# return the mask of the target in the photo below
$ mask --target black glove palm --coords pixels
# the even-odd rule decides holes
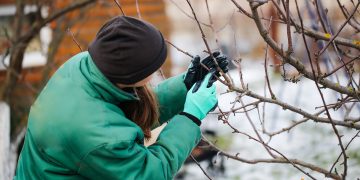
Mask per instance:
[[[184,79],[184,82],[188,90],[197,82],[203,80],[206,75],[208,72],[208,70],[201,66],[200,62],[200,58],[199,56],[195,56],[192,60]],[[228,64],[227,57],[223,55],[220,55],[220,52],[214,52],[213,55],[217,62],[219,66],[222,70],[224,73],[228,72]],[[215,74],[219,78],[220,74],[216,67],[216,65],[211,56],[208,56],[202,60],[201,59],[201,63],[205,65],[208,69],[215,71],[214,75]],[[209,83],[210,87],[217,79],[214,76],[210,79]]]

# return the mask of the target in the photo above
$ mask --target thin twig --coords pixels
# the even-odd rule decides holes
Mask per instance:
[[[315,179],[315,178],[307,172],[306,172],[299,167],[298,165],[306,167],[305,165],[309,163],[301,163],[299,164],[295,162],[300,162],[297,160],[295,161],[288,158],[282,153],[275,149],[270,146],[262,141],[257,139],[246,133],[239,131],[236,132],[240,134],[241,134],[256,142],[257,142],[265,146],[280,155],[282,158],[277,157],[277,156],[273,158],[274,160],[278,159],[282,159],[284,160],[283,163],[286,162],[290,164],[297,169],[312,179],[316,180]],[[313,165],[308,166],[308,168],[325,174],[325,172],[327,173],[329,172],[325,170]],[[203,136],[203,139],[205,139],[205,142],[208,142],[210,146],[215,147],[215,148],[217,147],[213,145],[208,141]],[[221,150],[217,148],[218,152],[219,150],[220,154],[223,154]],[[311,167],[313,168],[310,168]]]
[[[346,151],[343,145],[341,137],[335,125],[328,109],[325,101],[324,96],[318,84],[317,80],[314,81],[320,95],[326,111],[326,115],[328,116],[329,121],[330,121],[334,132],[338,140],[339,144],[340,147],[343,154],[344,160],[343,164],[344,168],[343,174],[342,175],[343,179],[345,179],[347,174],[347,158]],[[305,44],[306,49],[312,71],[314,77],[316,77],[314,68],[312,62],[311,63],[310,51],[306,41],[304,33],[302,33],[303,40]],[[303,22],[298,5],[298,4],[297,0],[295,0],[298,15],[301,25],[302,28],[303,26]],[[359,3],[358,4],[359,6]]]
[[[290,19],[289,1],[290,0],[286,0],[286,15],[287,31],[288,47],[287,54],[289,55],[293,53],[292,37],[291,34]]]
[[[117,1],[119,0],[114,0],[114,1],[120,10],[123,16],[124,14],[125,16],[125,14],[119,2]]]
[[[162,68],[159,68],[158,71],[158,75],[159,73],[162,79],[163,80],[167,79],[163,72]]]
[[[176,3],[175,2],[174,0],[169,0],[171,3],[175,5],[175,8],[176,6],[178,10],[179,9],[184,15],[193,20],[195,20],[195,18],[190,15],[186,12]],[[210,25],[203,22],[200,22],[201,24],[205,26],[210,28],[211,26]]]
[[[246,93],[247,96],[250,97],[257,99],[265,103],[269,103],[278,105],[284,109],[285,110],[289,110],[295,113],[300,114],[303,116],[312,120],[315,122],[326,123],[331,123],[328,118],[319,117],[309,113],[300,108],[296,107],[284,102],[279,99],[273,100],[274,99],[264,97],[257,94],[253,92],[248,89],[242,89],[234,87],[234,89],[233,90],[240,93]],[[338,120],[333,120],[333,123],[338,126],[342,126],[351,128],[355,129],[360,130],[360,125],[346,122]]]
[[[137,13],[139,19],[142,19],[141,15],[138,1],[140,0],[135,0]]]
[[[346,62],[343,64],[337,67],[330,72],[326,74],[323,76],[321,77],[324,78],[325,78],[331,75],[336,72],[343,67],[346,66],[351,63],[354,62],[354,61],[359,59],[360,57],[360,56],[356,56],[358,57],[355,57],[347,62]]]
[[[206,39],[205,33],[204,32],[199,21],[191,4],[189,0],[186,0],[188,4],[191,9],[193,15],[195,19],[202,36],[203,41],[210,56],[213,60],[216,66],[218,71],[222,74],[225,79],[226,82],[220,81],[223,83],[228,86],[232,86],[230,79],[227,76],[219,66],[215,58],[214,57],[209,45]]]
[[[289,126],[284,128],[282,128],[282,129],[271,133],[267,132],[264,133],[270,136],[270,137],[280,134],[284,132],[288,132],[295,127],[299,125],[308,121],[310,119],[308,118],[303,118],[303,119],[293,122],[294,123]],[[314,116],[318,116],[319,115],[325,111],[325,109],[322,110],[314,114]]]
[[[265,52],[264,65],[265,73],[266,83],[270,93],[272,99],[276,99],[276,97],[272,90],[268,74],[267,64],[268,58],[268,50],[269,46],[267,43]],[[270,31],[271,26],[272,22],[272,20],[271,22],[272,17],[271,15],[269,25],[267,31]]]
[[[215,41],[217,45],[220,50],[220,52],[222,52],[221,47],[219,43],[219,39],[217,31],[215,30],[213,21],[210,10],[208,2],[208,0],[205,0],[206,7],[209,20],[211,29],[215,37]]]
[[[193,155],[190,154],[191,159],[195,162],[205,175],[209,180],[213,180],[212,179],[208,174],[202,167],[199,163],[193,156]]]
[[[323,48],[318,54],[318,56],[322,55],[324,52],[328,47],[340,33],[342,31],[346,24],[348,24],[351,18],[352,18],[360,4],[360,2],[358,2],[354,10],[344,23],[343,23],[335,35],[331,37],[331,38]]]
[[[360,30],[360,28],[358,22],[356,22],[355,18],[352,18],[349,22],[349,23],[355,30],[359,32]],[[340,0],[337,0],[337,2],[342,13],[346,19],[348,19],[348,15],[345,10],[346,9],[342,4],[341,6]]]
[[[341,152],[333,164],[329,171],[331,173],[333,169],[339,160],[342,155],[342,152]],[[355,138],[358,137],[358,136],[360,132],[359,130],[355,135],[356,136],[353,136],[346,146],[345,149],[349,148],[348,147]]]
[[[7,66],[5,62],[7,56],[8,56],[10,52],[9,48],[7,48],[5,52],[6,53],[3,53],[1,61],[2,64],[5,68],[6,70],[8,68],[8,64]]]
[[[312,73],[308,71],[303,63],[298,58],[291,55],[287,57],[284,53],[281,47],[271,38],[260,20],[260,18],[256,8],[255,9],[251,3],[251,7],[252,13],[254,18],[253,19],[257,27],[260,34],[265,41],[267,43],[268,43],[271,48],[282,57],[283,57],[283,61],[287,62],[295,68],[308,79],[313,80],[317,79]],[[321,79],[320,78],[319,83],[325,87],[332,89],[335,91],[340,93],[349,95],[353,97],[357,97],[360,96],[360,91],[356,90],[350,90],[346,87],[340,85],[329,80],[325,79]]]
[[[173,43],[166,39],[165,40],[165,41],[176,49],[180,52],[181,52],[186,55],[192,58],[194,58],[194,56],[187,52],[181,49],[177,46],[173,44]]]
[[[326,26],[321,13],[320,10],[319,3],[318,1],[320,0],[316,0],[314,1],[315,3],[316,9],[320,23],[322,26],[325,33],[328,33]],[[322,8],[321,10],[323,10]]]
[[[245,15],[250,18],[253,18],[253,16],[238,4],[235,0],[231,0],[235,6],[239,9],[239,11]]]
[[[67,28],[68,33],[71,35],[73,41],[77,46],[80,50],[81,53],[83,51],[80,45],[76,39],[75,38],[73,33],[72,32],[70,28]]]

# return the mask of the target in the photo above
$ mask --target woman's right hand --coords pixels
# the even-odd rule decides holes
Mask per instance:
[[[190,114],[194,116],[200,120],[204,119],[206,115],[216,107],[218,101],[216,95],[216,87],[214,83],[209,83],[210,80],[214,73],[209,73],[205,76],[204,80],[198,82],[194,84],[187,94],[183,112]],[[200,87],[198,83],[202,83],[200,85]],[[197,89],[193,89],[197,87],[199,88]],[[210,85],[209,87],[207,86]]]

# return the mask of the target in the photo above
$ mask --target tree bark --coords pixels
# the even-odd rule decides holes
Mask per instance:
[[[21,76],[22,64],[25,51],[30,41],[28,42],[23,42],[15,45],[12,49],[10,53],[10,63],[7,72],[5,81],[3,86],[1,87],[3,88],[1,92],[0,99],[6,102],[10,102],[11,96],[11,94],[15,87],[17,82]]]

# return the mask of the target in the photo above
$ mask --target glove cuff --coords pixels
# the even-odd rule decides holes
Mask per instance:
[[[183,115],[187,117],[191,120],[196,124],[199,126],[201,125],[201,123],[200,119],[199,119],[196,117],[188,113],[184,112],[180,112],[179,115]]]

